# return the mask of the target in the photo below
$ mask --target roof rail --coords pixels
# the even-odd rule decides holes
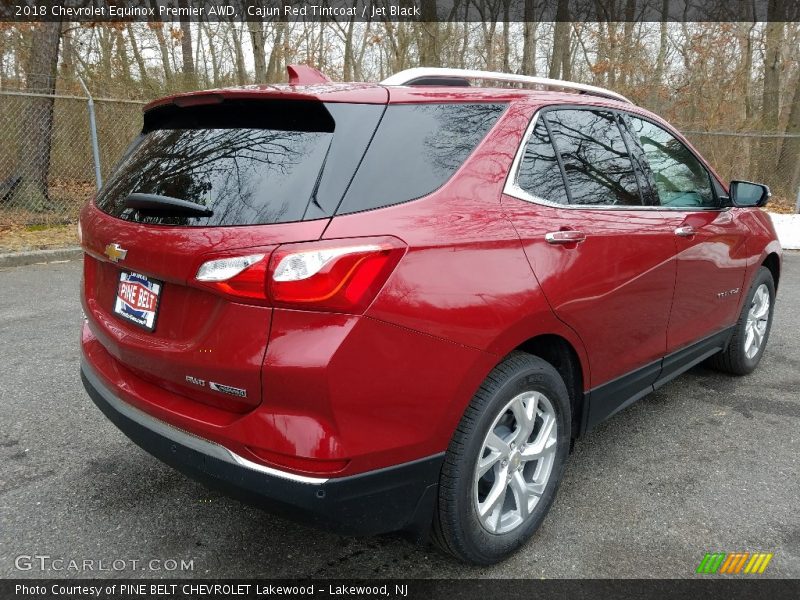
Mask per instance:
[[[622,95],[607,89],[585,84],[561,80],[539,77],[478,70],[447,68],[420,67],[404,70],[389,77],[381,82],[381,84],[391,86],[413,85],[418,81],[425,81],[424,85],[431,85],[431,80],[441,79],[451,86],[453,79],[460,78],[465,80],[474,79],[522,83],[550,88],[558,88],[617,100],[632,104],[631,100]]]

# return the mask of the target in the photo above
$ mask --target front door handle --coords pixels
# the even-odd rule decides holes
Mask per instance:
[[[674,232],[676,236],[685,237],[692,237],[697,234],[696,229],[692,226],[687,225],[681,226],[676,228]]]
[[[546,241],[551,244],[576,244],[585,241],[586,236],[583,232],[571,230],[563,230],[559,231],[546,233],[545,238]]]

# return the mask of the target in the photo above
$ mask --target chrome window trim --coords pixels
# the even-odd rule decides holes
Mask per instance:
[[[640,118],[644,117],[618,109],[599,106],[548,105],[537,110],[534,114],[524,134],[511,165],[503,190],[503,194],[531,203],[556,208],[575,210],[660,211],[677,212],[699,212],[714,211],[721,212],[729,210],[730,206],[710,207],[673,207],[640,205],[636,206],[608,205],[599,204],[595,205],[581,205],[557,203],[529,193],[520,187],[517,182],[521,163],[528,143],[538,121],[540,115],[547,110],[569,109],[584,110],[602,110],[610,112],[622,112]],[[700,161],[701,166],[705,169],[705,165]],[[564,181],[565,187],[568,182]],[[667,133],[672,134],[667,129]]]

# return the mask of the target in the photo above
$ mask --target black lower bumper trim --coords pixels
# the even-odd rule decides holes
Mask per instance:
[[[302,522],[345,535],[368,535],[405,530],[424,537],[431,524],[443,454],[359,475],[329,479],[321,483],[306,483],[268,474],[216,457],[175,441],[135,420],[116,408],[91,381],[95,376],[88,377],[83,367],[81,373],[83,384],[92,400],[109,419],[136,444],[157,458],[187,475],[227,494],[254,505]]]

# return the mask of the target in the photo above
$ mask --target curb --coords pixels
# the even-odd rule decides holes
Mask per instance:
[[[83,254],[82,248],[76,246],[66,248],[7,253],[0,253],[0,268],[21,266],[46,263],[50,262],[76,260],[82,258]]]

